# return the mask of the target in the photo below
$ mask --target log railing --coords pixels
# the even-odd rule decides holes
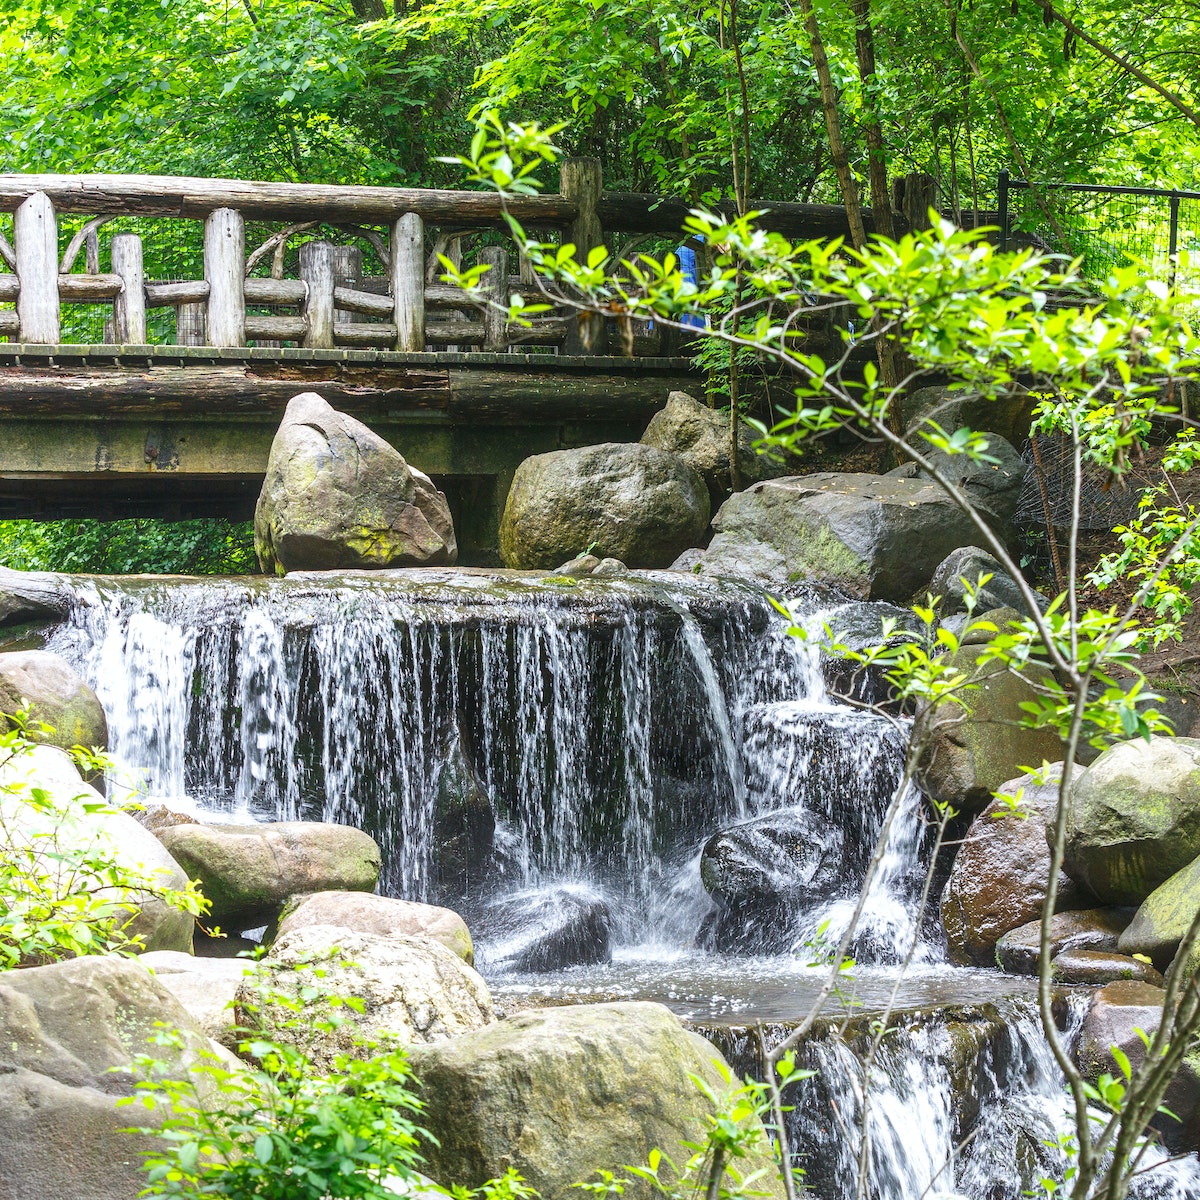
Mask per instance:
[[[582,345],[571,315],[560,313],[512,327],[497,308],[470,304],[459,290],[439,283],[438,254],[461,261],[465,241],[503,226],[501,200],[493,193],[140,176],[0,175],[0,211],[13,213],[13,243],[0,234],[0,307],[0,337],[27,344],[60,344],[63,304],[111,304],[103,341],[121,346],[147,343],[147,310],[174,308],[177,344],[222,347],[290,343],[314,349],[357,347],[413,352],[459,347],[498,351],[525,344],[561,347],[573,353],[602,351],[602,344]],[[559,230],[585,252],[613,232],[678,234],[688,206],[641,193],[604,193],[598,160],[573,159],[562,163],[561,194],[510,198],[507,209],[529,229]],[[203,222],[203,278],[171,282],[146,278],[142,238],[136,233],[118,232],[109,239],[109,270],[101,272],[99,228],[122,217],[183,219]],[[845,212],[828,205],[772,204],[762,224],[793,236],[830,237],[844,233]],[[490,267],[483,281],[493,299],[505,301],[515,291],[534,294],[533,281],[514,272],[506,249],[484,244],[477,259]],[[297,278],[284,278],[287,246],[322,224],[370,245],[385,274],[364,278],[360,246],[313,239],[300,242]],[[89,215],[59,258],[59,213]],[[284,223],[247,254],[247,220]],[[270,277],[253,274],[270,257]],[[84,270],[74,270],[83,249]]]

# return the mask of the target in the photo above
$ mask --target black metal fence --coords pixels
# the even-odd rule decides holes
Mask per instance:
[[[1038,183],[1012,178],[1006,170],[1000,172],[998,182],[998,220],[1001,249],[1032,245],[1046,252],[1081,258],[1085,278],[1102,278],[1111,270],[1136,259],[1146,264],[1148,270],[1173,285],[1190,290],[1200,289],[1200,192],[1110,185]],[[1183,262],[1177,256],[1187,251]]]

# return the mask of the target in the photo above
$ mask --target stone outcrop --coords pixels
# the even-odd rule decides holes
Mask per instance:
[[[1050,937],[1050,951],[1052,960],[1066,951],[1089,950],[1117,953],[1119,937],[1132,915],[1130,909],[1102,908],[1057,913],[1051,918]],[[1014,974],[1032,975],[1037,973],[1042,922],[1038,918],[1003,935],[996,944],[996,960],[1003,969]]]
[[[480,910],[472,919],[481,942],[486,938],[486,948],[480,948],[488,967],[525,972],[549,972],[576,965],[608,962],[611,958],[610,930],[611,916],[608,906],[600,894],[582,883],[522,892],[500,898]]]
[[[683,391],[669,393],[666,406],[652,417],[640,443],[677,455],[702,476],[708,488],[713,508],[717,507],[731,491],[730,448],[730,414],[712,409]],[[738,424],[738,468],[743,485],[784,474],[787,469],[783,463],[756,452],[754,444],[760,435],[743,421]]]
[[[74,869],[66,862],[56,864],[52,856],[57,853],[103,853],[155,890],[184,889],[189,879],[163,844],[126,813],[110,808],[93,788],[84,783],[70,758],[61,749],[40,745],[0,767],[0,811],[12,845],[41,854],[41,866],[49,872],[61,874]],[[177,911],[148,890],[125,898],[136,910],[126,932],[143,938],[144,949],[191,952],[195,920],[190,913]],[[5,786],[44,789],[51,797],[53,809],[44,811],[24,802],[19,792],[6,792]],[[5,848],[0,834],[0,852]]]
[[[1200,739],[1155,737],[1118,743],[1101,754],[1083,774],[1072,791],[1067,821],[1066,870],[1105,903],[1140,905],[1157,888],[1200,856]]]
[[[685,1143],[702,1141],[712,1107],[689,1076],[699,1076],[719,1094],[729,1089],[720,1053],[659,1004],[638,1002],[556,1007],[524,1012],[486,1029],[434,1045],[412,1047],[411,1058],[415,1074],[423,1081],[421,1122],[438,1140],[425,1146],[426,1171],[437,1183],[475,1188],[512,1166],[546,1200],[565,1200],[578,1194],[575,1182],[593,1180],[598,1169],[629,1177],[626,1166],[644,1164],[651,1149],[681,1165],[690,1156]],[[756,1135],[755,1152],[734,1164],[743,1175],[762,1171],[755,1186],[768,1197],[781,1197],[782,1190],[765,1132]],[[648,1200],[654,1193],[647,1182],[633,1177],[625,1192],[626,1200]],[[671,1179],[664,1162],[664,1181]]]
[[[1018,774],[1021,768],[1062,759],[1064,747],[1054,730],[1026,728],[1022,723],[1028,715],[1019,706],[1038,697],[1028,678],[1043,669],[1030,666],[1019,676],[995,662],[979,664],[986,647],[966,644],[954,655],[953,664],[967,674],[975,686],[918,717],[929,740],[922,761],[922,786],[931,797],[954,805],[961,812],[974,813],[989,805],[993,793]]]
[[[380,871],[380,849],[368,834],[348,826],[316,822],[279,822],[243,826],[228,824],[180,824],[161,830],[159,838],[190,877],[198,880],[212,907],[208,921],[235,932],[271,923],[292,895],[327,890],[372,891]]]
[[[936,567],[956,548],[975,543],[980,532],[933,481],[916,477],[851,473],[819,473],[762,482],[729,498],[713,520],[714,538],[698,564],[700,573],[755,578],[777,585],[800,579],[835,584],[856,598],[905,603],[925,589]],[[1005,531],[1011,515],[993,518]]]
[[[956,856],[941,898],[941,915],[951,956],[959,964],[985,966],[994,964],[996,942],[1007,933],[1041,917],[1050,875],[1051,858],[1046,827],[1053,822],[1058,806],[1058,779],[1039,785],[1028,775],[1005,782],[999,790],[1011,796],[1023,789],[1024,818],[1008,814],[1007,805],[993,800],[974,820]],[[1061,872],[1058,883],[1058,910],[1083,907],[1091,901],[1086,891]]]
[[[0,652],[0,727],[8,727],[3,716],[15,714],[25,700],[29,702],[31,722],[40,722],[54,729],[50,734],[32,726],[29,733],[31,739],[68,749],[77,745],[105,750],[108,746],[108,728],[104,710],[94,692],[64,659],[54,653],[38,650]]]
[[[291,399],[273,442],[255,516],[255,547],[262,570],[282,574],[290,571],[451,565],[457,560],[457,544],[447,499],[422,472],[411,466],[396,449],[362,423],[332,408],[318,394],[307,392]]]
[[[243,981],[236,996],[240,1022],[285,1041],[311,1037],[310,1020],[334,1014],[344,1021],[335,1030],[319,1035],[308,1052],[319,1068],[330,1069],[338,1052],[359,1056],[371,1054],[356,1042],[395,1039],[404,1043],[433,1042],[482,1028],[494,1019],[490,994],[481,976],[438,941],[395,934],[384,937],[330,925],[313,925],[293,930],[277,940],[258,965],[256,976]],[[304,992],[305,1027],[297,1030],[293,1012],[270,1001],[273,994],[298,998]],[[362,1002],[362,1011],[325,1005],[328,998],[355,998]]]
[[[556,451],[527,458],[517,469],[500,526],[500,554],[508,567],[551,569],[580,552],[593,551],[598,558],[615,558],[634,568],[665,568],[685,549],[702,538],[711,513],[707,489],[699,474],[675,454],[635,443],[608,443],[576,449]]]
[[[283,939],[295,931],[315,925],[331,925],[381,937],[400,936],[429,939],[439,942],[469,965],[475,960],[472,939],[465,921],[457,913],[447,908],[355,891],[325,891],[291,898],[281,915],[275,940]]]
[[[117,1107],[118,1099],[131,1095],[139,1078],[134,1059],[144,1054],[165,1062],[182,1077],[204,1052],[220,1054],[170,993],[135,959],[96,955],[0,975],[0,1193],[8,1200],[133,1200],[146,1185],[141,1156],[152,1139],[124,1132],[132,1125],[155,1125],[155,1115],[142,1108]],[[182,1051],[157,1042],[160,1022],[182,1031]],[[196,1074],[196,1083],[206,1095],[205,1076]]]

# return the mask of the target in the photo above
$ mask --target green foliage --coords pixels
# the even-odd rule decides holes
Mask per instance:
[[[130,928],[142,902],[153,897],[180,911],[200,916],[208,907],[193,883],[179,891],[146,870],[131,868],[118,860],[119,847],[97,819],[118,811],[88,791],[69,798],[39,786],[30,772],[30,759],[37,745],[30,735],[53,731],[42,723],[30,723],[27,710],[0,720],[6,727],[0,735],[0,925],[0,971],[39,965],[87,954],[138,953],[143,939]],[[71,756],[82,769],[92,773],[108,765],[101,755],[77,746]]]
[[[330,1036],[341,1024],[340,1007],[362,1008],[353,998],[312,1010],[303,988],[298,996],[263,992],[243,1012],[252,1027],[267,1006],[276,1038],[247,1027],[237,1049],[250,1068],[232,1070],[214,1054],[204,1052],[186,1079],[170,1079],[167,1066],[151,1057],[139,1059],[137,1066],[145,1077],[127,1103],[163,1113],[162,1125],[139,1131],[158,1135],[159,1143],[144,1159],[148,1185],[140,1196],[156,1199],[217,1196],[241,1200],[388,1200],[395,1195],[389,1184],[417,1185],[420,1138],[431,1136],[414,1122],[420,1110],[405,1049],[400,1045],[356,1041],[353,1054],[337,1053],[329,1070],[320,1070],[311,1053],[316,1040]],[[182,1037],[164,1028],[158,1036],[159,1044],[182,1050]]]
[[[251,524],[215,519],[201,519],[172,522],[154,519],[132,519],[107,522],[88,520],[38,521],[0,521],[0,565],[23,570],[40,570],[105,574],[241,574],[257,572]]]

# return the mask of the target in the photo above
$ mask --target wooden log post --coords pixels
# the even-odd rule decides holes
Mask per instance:
[[[421,217],[413,212],[400,217],[393,226],[391,237],[391,281],[393,300],[393,320],[397,331],[396,350],[404,352],[423,352],[426,344],[425,313],[425,284],[424,223]]]
[[[204,274],[209,286],[206,320],[208,344],[218,347],[239,347],[245,345],[245,303],[244,299],[245,235],[244,220],[240,212],[231,208],[217,208],[206,219],[204,237]]]
[[[479,261],[491,268],[483,277],[482,283],[487,293],[489,302],[483,313],[484,333],[483,351],[488,352],[502,352],[506,349],[507,313],[509,298],[508,274],[509,266],[507,250],[502,247],[487,247],[480,252]]]
[[[35,344],[57,344],[60,339],[60,312],[58,286],[58,256],[56,215],[53,204],[45,194],[37,192],[21,203],[14,215],[14,246],[19,287],[17,306],[20,342]]]
[[[111,257],[112,273],[120,278],[123,287],[113,300],[115,341],[122,345],[145,345],[147,340],[147,334],[142,239],[136,234],[124,233],[113,236],[111,244]]]
[[[602,168],[599,158],[564,158],[560,168],[560,193],[577,206],[578,214],[568,228],[566,238],[576,246],[576,260],[585,263],[591,250],[605,243],[599,213],[603,189]],[[606,351],[604,318],[592,315],[582,316],[570,326],[565,348],[568,354],[602,354]]]
[[[189,301],[176,305],[176,344],[183,346],[206,346],[206,304],[201,301]]]
[[[302,244],[299,254],[299,275],[308,288],[304,311],[308,323],[304,344],[308,348],[332,348],[334,344],[334,317],[336,277],[336,247],[327,242],[313,241]]]
[[[337,312],[337,292],[339,288],[357,290],[360,286],[363,278],[361,249],[353,245],[337,245],[334,249],[335,317],[334,336],[336,345],[338,325],[364,323],[363,314],[352,310]]]

